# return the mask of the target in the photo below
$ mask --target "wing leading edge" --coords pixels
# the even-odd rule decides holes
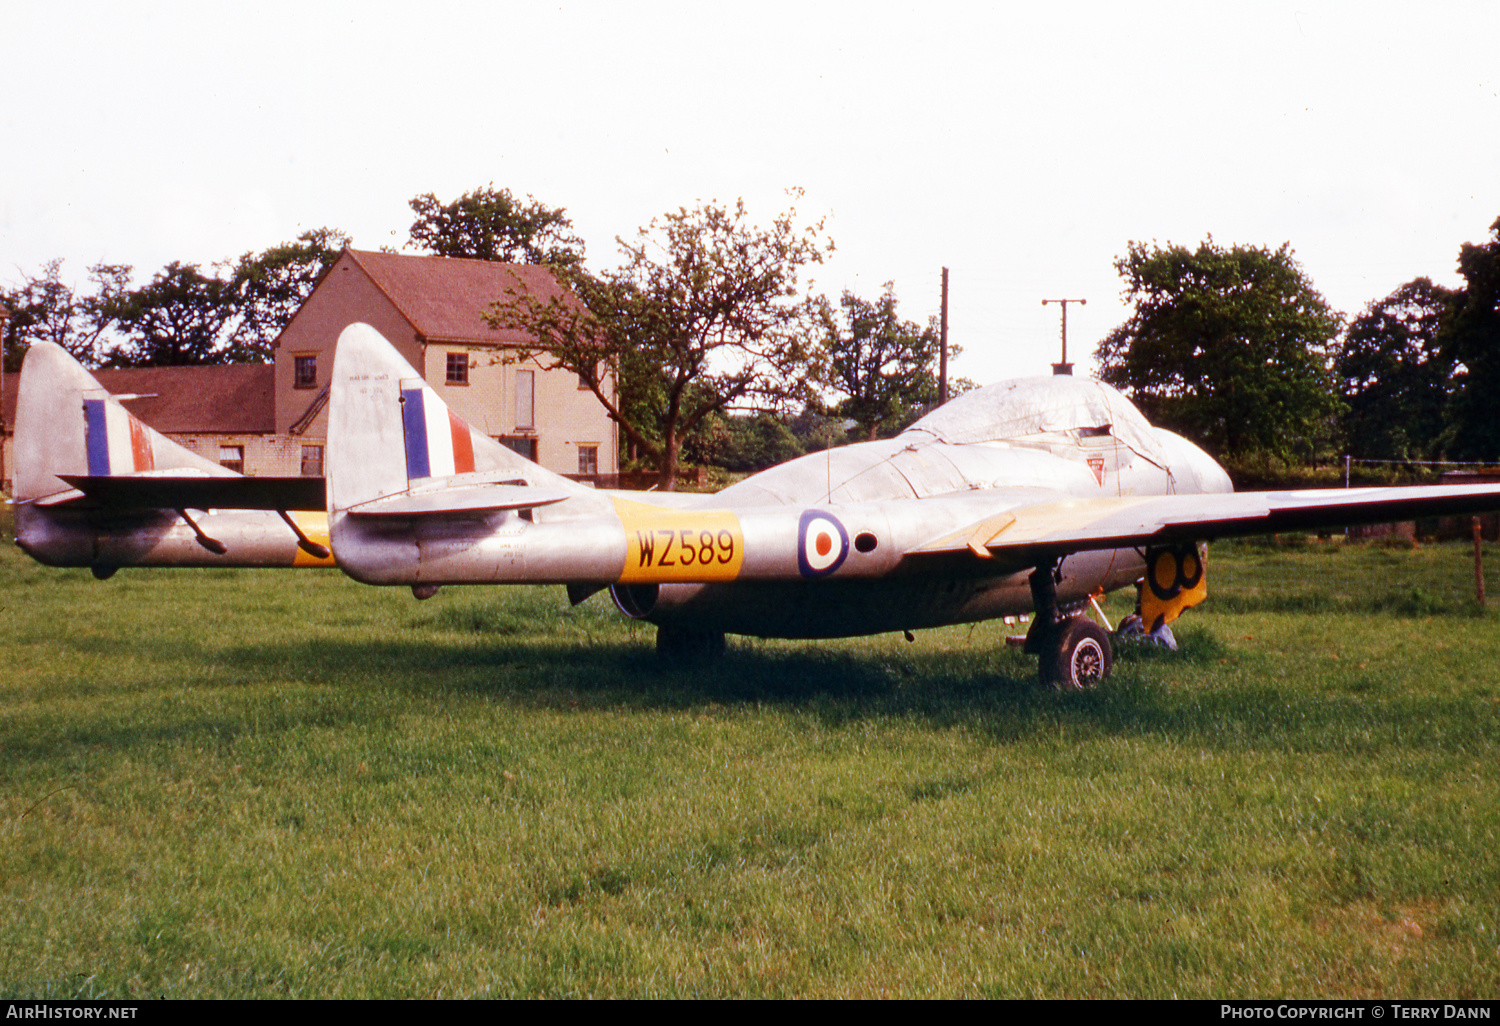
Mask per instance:
[[[1463,485],[1091,498],[1044,500],[1036,505],[1016,506],[907,550],[908,557],[969,551],[983,558],[998,556],[1059,556],[1082,551],[1150,545],[1399,521],[1432,516],[1475,514],[1500,510],[1500,485]]]

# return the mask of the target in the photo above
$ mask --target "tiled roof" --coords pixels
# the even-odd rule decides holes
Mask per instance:
[[[134,394],[151,397],[124,401],[126,408],[142,421],[164,433],[274,433],[274,366],[259,364],[236,364],[219,366],[174,366],[90,371],[111,394]],[[5,375],[5,425],[8,432],[14,427],[18,375]]]
[[[124,407],[148,425],[164,434],[271,434],[276,431],[275,368],[267,363],[233,363],[212,368],[131,368],[120,371],[89,371],[113,395],[137,395],[151,398],[125,399]],[[5,432],[15,429],[15,402],[22,375],[8,373],[5,378]]]
[[[515,329],[494,329],[485,324],[481,316],[495,300],[505,299],[509,290],[528,294],[544,302],[551,297],[568,295],[548,269],[540,265],[508,264],[472,259],[403,255],[378,252],[347,250],[348,255],[358,263],[412,325],[428,341],[524,344],[533,341],[532,337]]]
[[[126,407],[142,421],[166,433],[274,433],[274,366],[266,364],[234,364],[217,366],[148,367],[94,372],[101,384],[113,394],[155,395],[125,402]]]

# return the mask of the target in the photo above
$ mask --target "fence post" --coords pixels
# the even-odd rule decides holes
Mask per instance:
[[[1476,598],[1481,607],[1486,604],[1482,565],[1481,534],[1481,522],[1479,516],[1471,516],[1473,545]]]

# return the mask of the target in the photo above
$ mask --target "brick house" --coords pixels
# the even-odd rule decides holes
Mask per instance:
[[[482,312],[512,289],[545,300],[565,293],[545,267],[464,259],[403,255],[346,249],[292,318],[275,343],[275,430],[305,447],[321,446],[326,438],[328,384],[337,336],[350,323],[362,321],[378,329],[422,375],[453,411],[480,430],[557,473],[593,477],[618,473],[618,431],[595,396],[571,372],[546,370],[540,361],[522,354],[533,338],[515,329],[493,329],[482,321]]]

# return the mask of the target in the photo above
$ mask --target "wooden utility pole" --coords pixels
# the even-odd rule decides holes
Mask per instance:
[[[940,326],[939,405],[945,404],[948,399],[947,372],[948,342],[948,314],[949,268],[942,267],[942,282]]]
[[[6,338],[11,311],[4,306],[0,304],[0,489],[3,489],[6,479],[6,468],[4,460],[4,449],[7,425],[4,416],[4,359],[6,351]]]
[[[1071,302],[1086,306],[1086,299],[1061,299],[1053,300],[1043,299],[1041,304],[1045,307],[1049,302],[1061,304],[1062,310],[1061,326],[1062,348],[1062,362],[1052,364],[1054,375],[1072,375],[1073,365],[1067,361],[1067,325],[1066,318],[1067,304]]]

